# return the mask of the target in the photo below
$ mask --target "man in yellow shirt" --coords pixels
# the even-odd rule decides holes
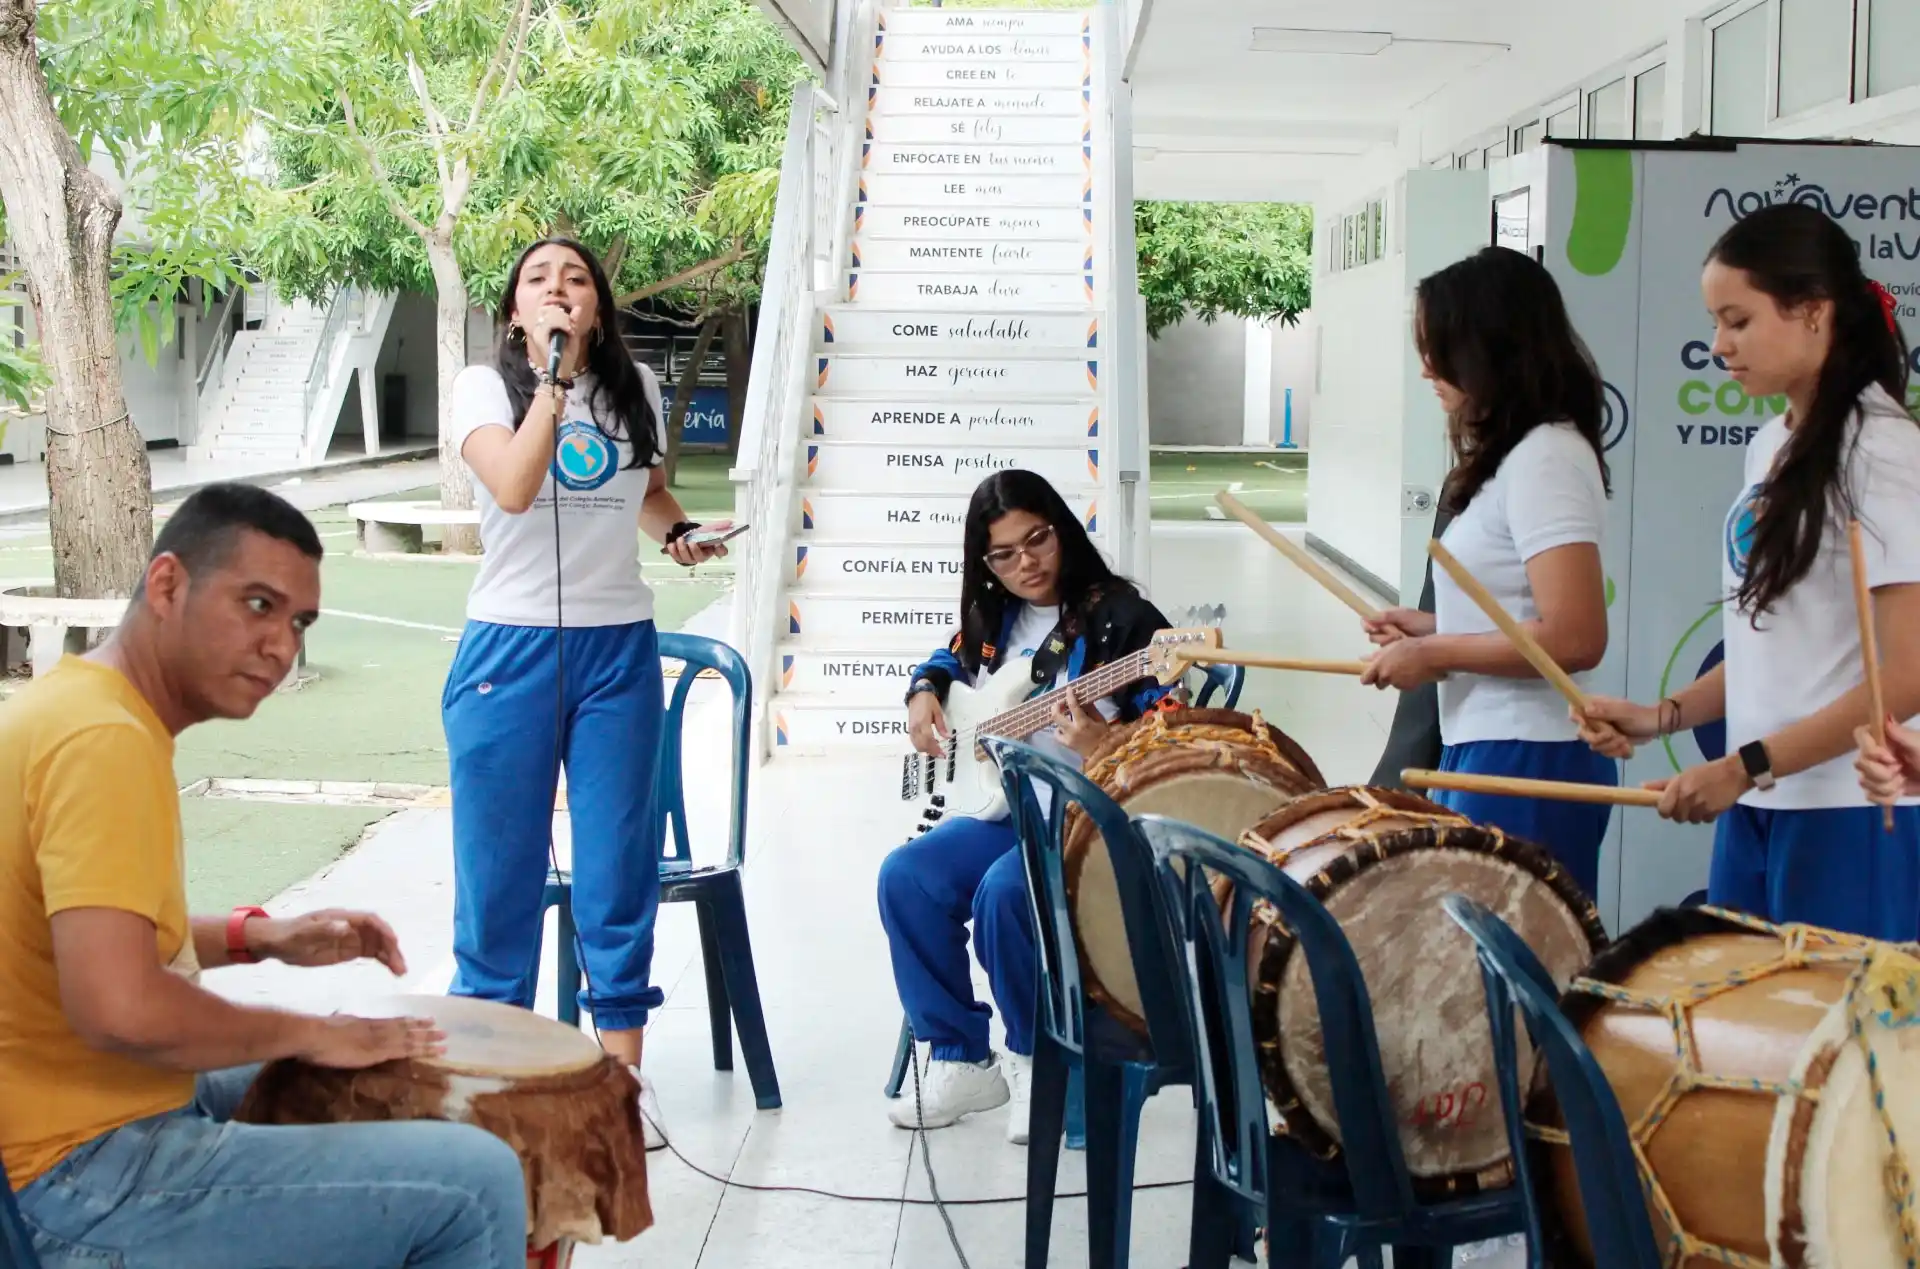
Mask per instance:
[[[269,1127],[229,1123],[259,1063],[288,1056],[344,1069],[439,1052],[443,1037],[428,1020],[318,1017],[232,1004],[198,986],[200,970],[267,956],[307,967],[372,957],[400,975],[405,967],[392,930],[369,914],[331,911],[280,922],[251,907],[220,918],[188,918],[173,748],[179,732],[209,718],[246,719],[285,677],[319,608],[321,544],[309,520],[277,495],[246,485],[215,485],[189,497],[165,525],[123,624],[88,657],[68,657],[0,708],[0,1158],[36,1247],[46,1263],[142,1266],[432,1266],[436,1269],[521,1269],[526,1245],[524,1182],[518,1158],[504,1142],[472,1126],[435,1122]]]

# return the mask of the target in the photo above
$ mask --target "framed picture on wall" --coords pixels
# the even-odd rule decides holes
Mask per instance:
[[[1495,198],[1492,205],[1492,245],[1508,248],[1526,254],[1530,249],[1530,187],[1524,187]]]

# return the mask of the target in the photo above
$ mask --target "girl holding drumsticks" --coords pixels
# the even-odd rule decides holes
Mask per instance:
[[[1455,465],[1443,488],[1441,506],[1454,516],[1441,541],[1576,681],[1601,662],[1609,642],[1602,561],[1608,482],[1602,451],[1603,386],[1597,369],[1576,335],[1552,276],[1528,255],[1490,247],[1423,280],[1417,289],[1415,335],[1425,372],[1448,416]],[[1434,613],[1395,607],[1365,626],[1378,651],[1361,681],[1406,690],[1438,681],[1443,771],[1606,784],[1617,784],[1616,766],[1584,745],[1554,686],[1544,680],[1448,574],[1434,574]],[[1590,895],[1597,890],[1599,854],[1611,811],[1606,807],[1448,791],[1435,799],[1460,814],[1547,848]]]
[[[1748,447],[1745,488],[1728,515],[1722,573],[1729,606],[1724,617],[1724,662],[1657,706],[1595,699],[1583,733],[1600,751],[1623,757],[1633,745],[1725,718],[1729,754],[1647,785],[1662,792],[1661,815],[1680,822],[1718,821],[1707,899],[1777,922],[1803,922],[1872,937],[1907,941],[1920,936],[1920,805],[1902,796],[1891,833],[1861,787],[1869,769],[1876,790],[1894,782],[1892,754],[1869,742],[1858,776],[1849,765],[1859,723],[1870,711],[1855,608],[1847,524],[1857,518],[1864,533],[1867,578],[1884,632],[1920,624],[1920,426],[1906,408],[1907,350],[1886,291],[1865,277],[1851,236],[1813,207],[1782,203],[1754,213],[1727,231],[1708,257],[1702,289],[1717,326],[1714,352],[1751,397],[1785,396],[1790,410],[1764,427]],[[1920,639],[1882,639],[1884,700],[1896,720],[1920,713]]]

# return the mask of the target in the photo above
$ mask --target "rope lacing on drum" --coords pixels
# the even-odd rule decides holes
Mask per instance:
[[[1821,1093],[1799,1080],[1767,1081],[1710,1075],[1701,1069],[1690,1020],[1692,1008],[1741,987],[1783,973],[1829,964],[1854,964],[1844,1000],[1853,1037],[1864,1056],[1876,1113],[1888,1143],[1889,1154],[1882,1171],[1884,1189],[1898,1219],[1907,1269],[1920,1269],[1920,1217],[1916,1216],[1913,1178],[1887,1108],[1878,1060],[1863,1025],[1869,1015],[1886,1028],[1920,1025],[1920,961],[1889,944],[1876,944],[1807,925],[1776,926],[1745,915],[1716,908],[1700,909],[1760,933],[1784,936],[1785,946],[1777,959],[1730,972],[1721,978],[1693,982],[1676,995],[1652,995],[1583,977],[1575,979],[1567,989],[1664,1016],[1672,1027],[1676,1068],[1656,1098],[1629,1129],[1644,1192],[1668,1229],[1667,1265],[1679,1266],[1698,1256],[1741,1269],[1771,1269],[1768,1261],[1702,1239],[1685,1230],[1649,1159],[1647,1144],[1686,1094],[1699,1090],[1751,1093],[1818,1103]],[[1527,1134],[1550,1145],[1571,1146],[1565,1130],[1529,1123]]]
[[[1384,844],[1366,830],[1385,820],[1396,820],[1423,826],[1461,827],[1470,823],[1466,818],[1450,813],[1437,814],[1396,808],[1383,803],[1362,787],[1341,791],[1367,808],[1349,820],[1321,835],[1279,851],[1273,850],[1270,843],[1250,829],[1241,839],[1239,844],[1265,857],[1277,867],[1283,866],[1292,855],[1303,849],[1325,845],[1332,840],[1349,842],[1372,852],[1377,859],[1385,857]],[[1292,936],[1292,932],[1269,901],[1257,898],[1250,912],[1251,917]]]

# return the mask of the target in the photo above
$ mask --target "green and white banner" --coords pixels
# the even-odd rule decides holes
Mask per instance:
[[[1910,342],[1920,333],[1920,159],[1913,148],[1743,143],[1735,149],[1548,147],[1544,189],[1531,189],[1529,201],[1545,200],[1543,258],[1565,292],[1575,325],[1592,349],[1607,385],[1607,455],[1614,487],[1606,556],[1610,592],[1611,646],[1596,681],[1597,690],[1650,703],[1674,692],[1717,663],[1721,657],[1720,571],[1727,513],[1740,491],[1746,445],[1758,428],[1785,409],[1784,399],[1750,399],[1712,358],[1713,324],[1700,294],[1700,276],[1708,249],[1734,221],[1770,204],[1792,200],[1822,208],[1855,238],[1867,273],[1894,293]],[[1673,825],[1644,810],[1618,811],[1602,868],[1601,908],[1616,931],[1706,885],[1712,829]],[[1624,772],[1629,784],[1659,777],[1725,752],[1724,728],[1713,724],[1643,749]]]

